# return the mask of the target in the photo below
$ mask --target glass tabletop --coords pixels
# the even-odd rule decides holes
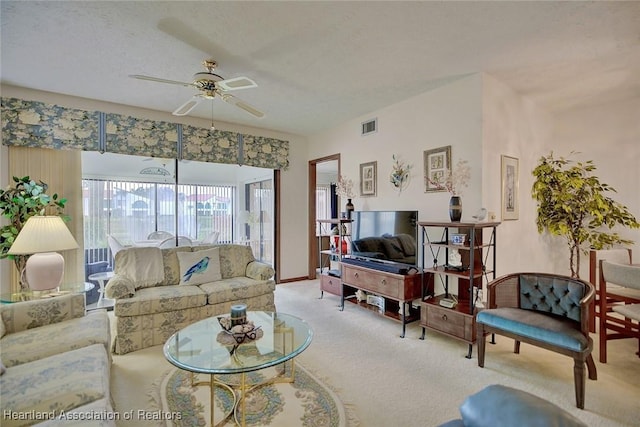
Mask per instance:
[[[294,316],[282,313],[255,311],[248,311],[247,320],[253,322],[258,332],[256,339],[248,339],[238,344],[221,326],[218,320],[218,316],[205,319],[188,326],[172,335],[164,345],[164,354],[168,361],[179,368],[193,372],[213,374],[226,374],[246,372],[262,369],[280,364],[298,355],[308,347],[312,339],[313,332],[307,322]]]
[[[83,282],[79,283],[63,284],[58,288],[41,291],[28,290],[11,293],[4,293],[0,294],[0,303],[11,303],[41,299],[50,298],[67,294],[87,292],[91,291],[95,286],[94,284],[87,282]]]

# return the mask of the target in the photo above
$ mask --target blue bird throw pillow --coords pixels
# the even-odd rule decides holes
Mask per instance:
[[[220,267],[219,248],[212,248],[210,249],[192,252],[177,252],[180,269],[180,285],[197,285],[217,281],[222,279]]]

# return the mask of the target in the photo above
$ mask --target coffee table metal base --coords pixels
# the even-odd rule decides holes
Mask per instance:
[[[246,377],[246,372],[240,373],[240,380],[239,384],[230,384],[217,380],[215,374],[210,374],[210,381],[196,381],[197,373],[190,372],[191,382],[191,387],[202,386],[208,386],[210,394],[210,425],[213,427],[224,424],[229,417],[233,415],[234,421],[238,426],[246,427],[246,411],[245,402],[247,394],[261,387],[272,384],[281,383],[293,383],[295,380],[295,360],[291,358],[288,362],[284,362],[280,373],[276,376],[256,384],[247,384]],[[216,385],[230,392],[234,397],[232,409],[228,413],[224,414],[222,420],[217,424],[215,424],[215,389]],[[290,375],[286,376],[286,364],[290,362]]]

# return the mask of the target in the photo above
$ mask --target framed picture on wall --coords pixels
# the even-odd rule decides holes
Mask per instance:
[[[513,157],[502,155],[501,158],[501,180],[502,194],[501,198],[502,214],[502,220],[517,220],[519,216],[519,160]]]
[[[450,171],[451,165],[451,146],[446,146],[438,148],[424,151],[424,170],[425,192],[435,192],[446,191],[446,189],[439,188],[435,183],[443,181]]]
[[[377,178],[377,161],[360,164],[360,196],[376,196]]]

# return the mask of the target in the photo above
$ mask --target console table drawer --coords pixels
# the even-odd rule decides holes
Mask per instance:
[[[342,283],[341,278],[329,275],[322,274],[320,282],[321,287],[321,291],[327,292],[338,296],[342,296]]]
[[[475,341],[475,332],[474,321],[475,317],[450,309],[431,304],[422,304],[421,321],[422,325],[430,328],[471,342]]]
[[[360,289],[392,298],[397,299],[400,297],[400,290],[404,288],[404,280],[397,278],[380,274],[380,273],[373,273],[368,271],[344,267],[344,279],[345,283],[352,285]]]

